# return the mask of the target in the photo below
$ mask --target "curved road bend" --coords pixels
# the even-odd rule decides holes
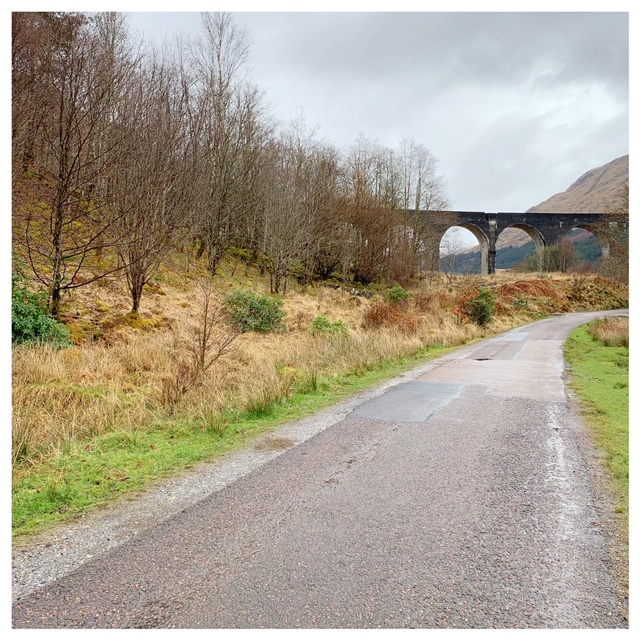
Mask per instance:
[[[626,628],[619,613],[604,537],[578,441],[582,425],[564,393],[562,343],[572,328],[594,318],[623,312],[572,314],[543,320],[464,348],[421,367],[374,392],[347,403],[313,436],[291,436],[292,430],[270,433],[252,451],[278,450],[265,465],[229,460],[218,462],[190,481],[207,489],[178,498],[176,503],[154,501],[155,517],[143,499],[123,506],[99,521],[14,553],[13,627],[134,628]],[[214,489],[205,475],[220,474],[224,465],[247,465]]]

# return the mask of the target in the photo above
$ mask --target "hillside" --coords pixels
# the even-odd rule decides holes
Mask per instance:
[[[79,289],[65,302],[65,319],[75,345],[61,350],[42,346],[13,349],[12,364],[14,535],[22,535],[79,515],[89,508],[138,490],[161,477],[177,473],[183,468],[248,443],[253,436],[279,422],[303,416],[450,348],[559,312],[628,307],[628,288],[599,276],[538,278],[536,274],[501,273],[495,278],[426,279],[412,285],[410,299],[387,303],[389,291],[375,288],[371,299],[318,284],[305,292],[294,283],[283,300],[285,329],[264,333],[252,331],[236,335],[225,319],[204,315],[207,289],[201,285],[204,265],[191,258],[189,265],[178,255],[161,269],[146,291],[139,320],[132,322],[123,278],[102,279]],[[269,280],[254,267],[227,257],[212,284],[214,300],[222,302],[228,293],[248,289],[267,295]],[[479,287],[490,287],[495,295],[495,315],[487,326],[472,320],[469,302],[479,298]],[[192,376],[202,343],[206,362],[216,363]],[[214,318],[210,340],[201,342],[205,317]],[[230,348],[219,352],[224,339],[236,336]]]
[[[543,202],[527,210],[528,213],[575,213],[606,212],[611,210],[617,203],[619,190],[629,178],[629,156],[625,155],[602,166],[589,170],[581,176],[564,192],[555,194]]]
[[[539,204],[527,209],[527,213],[594,213],[610,211],[618,202],[620,190],[629,178],[629,156],[625,155],[599,167],[589,170],[581,176],[565,191],[554,195]],[[500,235],[497,244],[496,267],[502,269],[511,268],[533,252],[533,244],[526,233],[518,229],[508,229]],[[599,257],[599,249],[591,234],[583,230],[575,230],[569,237],[585,260],[592,260]],[[460,273],[478,273],[480,268],[480,250],[473,247],[461,252],[457,259],[456,271]]]

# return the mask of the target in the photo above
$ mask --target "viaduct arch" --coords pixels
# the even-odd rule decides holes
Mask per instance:
[[[504,212],[493,213],[466,211],[408,211],[408,224],[421,236],[424,248],[426,270],[440,271],[440,241],[448,229],[457,226],[467,229],[479,240],[481,254],[481,274],[486,275],[495,274],[496,245],[499,235],[508,228],[513,227],[523,230],[530,236],[538,249],[557,244],[570,229],[579,228],[587,230],[594,235],[600,246],[603,257],[607,257],[619,247],[628,245],[628,221],[620,219],[619,215],[604,213],[581,213],[577,214],[555,213],[526,213]]]

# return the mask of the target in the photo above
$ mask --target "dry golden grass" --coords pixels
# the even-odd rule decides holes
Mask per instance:
[[[13,459],[22,463],[33,463],[57,453],[69,439],[88,439],[105,431],[142,428],[167,415],[187,416],[211,423],[226,409],[259,409],[297,389],[311,388],[318,377],[340,376],[435,345],[456,346],[491,332],[504,331],[525,321],[517,302],[526,298],[529,314],[540,307],[547,311],[550,298],[565,305],[566,292],[556,283],[516,274],[502,274],[493,278],[459,278],[449,282],[437,277],[413,287],[411,300],[398,321],[366,329],[365,318],[382,298],[382,294],[369,300],[319,285],[303,294],[292,285],[285,301],[287,332],[280,334],[242,334],[234,341],[232,349],[183,393],[172,406],[167,406],[163,388],[174,379],[188,357],[188,347],[198,326],[200,296],[197,284],[203,273],[198,264],[178,264],[164,271],[143,296],[140,318],[133,320],[127,316],[129,302],[122,280],[110,279],[77,290],[64,309],[76,346],[58,351],[42,347],[13,350]],[[474,286],[491,286],[497,291],[501,310],[491,326],[482,328],[461,319],[457,305],[460,293]],[[213,284],[219,300],[234,287],[249,286],[264,293],[268,286],[255,270],[229,263]],[[317,314],[347,323],[349,336],[312,336],[308,330]]]
[[[629,347],[629,317],[612,317],[599,320],[589,325],[589,332],[592,337],[606,346],[618,346]]]

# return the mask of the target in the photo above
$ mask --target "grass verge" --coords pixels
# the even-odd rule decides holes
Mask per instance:
[[[571,376],[570,384],[579,399],[585,421],[592,434],[592,439],[603,459],[605,474],[596,473],[593,479],[594,494],[598,503],[602,504],[603,526],[605,530],[612,574],[617,588],[621,615],[625,620],[629,620],[629,323],[628,318],[606,318],[575,329],[565,343],[565,356]]]
[[[293,390],[290,395],[263,402],[250,411],[223,414],[209,421],[196,417],[164,418],[131,430],[117,429],[89,439],[77,438],[68,441],[59,455],[14,480],[12,508],[12,528],[15,541],[54,525],[62,523],[116,499],[143,489],[157,481],[228,451],[244,446],[254,436],[274,428],[284,422],[301,418],[418,365],[452,349],[431,347],[402,358],[381,360],[376,364],[347,375],[318,377],[301,390]]]
[[[616,502],[616,511],[621,517],[625,531],[628,536],[629,500],[629,360],[628,319],[612,318],[594,322],[574,330],[565,343],[565,356],[571,377],[570,385],[579,399],[585,421],[591,430],[596,447],[603,452],[607,466],[612,478],[612,489]]]

